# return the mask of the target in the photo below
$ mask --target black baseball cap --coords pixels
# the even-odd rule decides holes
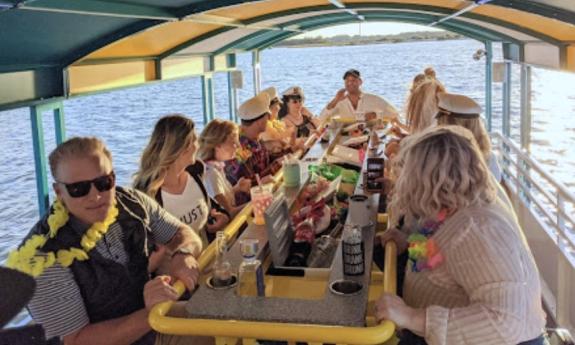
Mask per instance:
[[[356,78],[360,78],[360,72],[358,70],[354,69],[349,69],[344,73],[343,78],[344,80],[350,75],[354,76]]]

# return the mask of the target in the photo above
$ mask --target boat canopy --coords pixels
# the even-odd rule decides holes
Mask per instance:
[[[248,51],[258,52],[283,40],[307,31],[346,23],[391,21],[428,25],[454,32],[486,43],[501,42],[506,60],[562,70],[575,71],[575,2],[568,0],[397,0],[269,0],[265,1],[225,0],[0,0],[0,110],[44,101],[157,81],[233,70],[236,66],[236,53]]]

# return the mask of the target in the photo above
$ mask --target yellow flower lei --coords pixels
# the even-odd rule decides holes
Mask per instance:
[[[83,261],[89,259],[88,252],[94,248],[96,244],[108,230],[110,225],[114,223],[119,213],[118,209],[115,204],[110,208],[104,221],[95,223],[91,226],[83,236],[80,243],[83,249],[71,247],[67,250],[63,249],[57,251],[57,253],[52,252],[44,253],[38,255],[38,249],[44,246],[49,238],[54,238],[60,228],[66,224],[69,218],[68,211],[58,199],[53,205],[53,212],[48,218],[49,231],[47,235],[34,235],[28,240],[18,249],[11,252],[6,263],[7,267],[21,271],[35,277],[39,276],[45,269],[51,267],[57,262],[64,267],[68,267],[72,264],[74,260]]]

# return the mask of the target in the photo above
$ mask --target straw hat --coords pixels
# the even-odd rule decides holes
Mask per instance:
[[[282,95],[287,97],[294,96],[300,96],[303,103],[305,101],[305,97],[302,88],[298,86],[294,86],[289,88],[282,93]]]
[[[241,104],[238,110],[238,116],[243,120],[253,120],[258,118],[269,112],[270,99],[267,93],[261,92],[260,93]]]
[[[270,104],[274,99],[277,99],[280,103],[281,101],[279,98],[278,93],[275,87],[270,87],[261,91],[260,93],[264,93],[267,94],[270,100]]]
[[[479,115],[482,111],[481,106],[477,102],[472,99],[468,97],[463,95],[446,93],[439,93],[438,96],[438,102],[439,112],[437,116],[447,115],[456,117],[467,118],[474,118],[479,117]]]
[[[11,320],[15,316],[16,316],[29,301],[33,295],[36,284],[34,278],[28,275],[18,271],[4,267],[0,267],[0,281],[2,282],[0,285],[0,329]]]

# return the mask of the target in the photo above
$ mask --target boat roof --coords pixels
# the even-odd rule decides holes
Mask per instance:
[[[575,2],[570,0],[394,0],[269,0],[265,1],[225,0],[0,0],[0,108],[12,107],[36,101],[71,96],[158,81],[235,69],[236,52],[259,51],[300,33],[325,27],[347,23],[392,21],[428,25],[454,32],[486,43],[502,42],[505,58],[513,61],[575,72]]]

